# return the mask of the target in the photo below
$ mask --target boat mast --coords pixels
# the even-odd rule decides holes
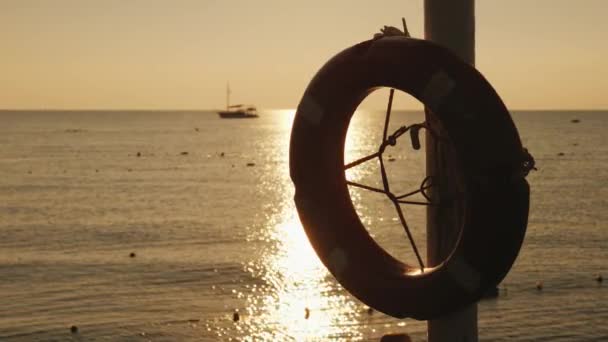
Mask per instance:
[[[230,106],[230,91],[229,82],[227,82],[226,95],[226,110],[229,110]]]
[[[425,38],[448,48],[466,62],[474,65],[475,60],[474,56],[475,32],[474,0],[424,0]],[[450,251],[457,236],[459,228],[458,210],[437,206],[428,206],[427,211],[427,261],[430,266],[436,266],[449,255]],[[478,342],[477,319],[477,304],[473,304],[459,311],[434,320],[428,321],[428,342],[446,342],[450,341],[469,342]],[[426,160],[427,176],[432,175],[433,179],[440,180],[431,190],[431,196],[439,199],[449,192],[450,183],[456,182],[457,178],[453,171],[454,152],[443,146],[426,129]],[[441,133],[440,126],[426,108],[426,121],[433,127],[433,131]]]

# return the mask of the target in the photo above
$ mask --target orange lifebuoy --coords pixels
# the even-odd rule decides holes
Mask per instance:
[[[395,317],[411,317],[417,319],[432,319],[453,311],[479,299],[486,290],[497,285],[505,276],[516,258],[522,244],[526,229],[529,203],[529,188],[522,171],[525,155],[518,133],[507,109],[492,87],[481,74],[446,49],[427,41],[400,37],[388,37],[362,42],[339,53],[320,69],[308,86],[300,103],[293,123],[290,146],[290,173],[296,189],[295,201],[302,224],[317,254],[329,270],[348,291],[371,307]],[[344,145],[349,122],[356,108],[366,96],[379,87],[391,87],[412,95],[430,109],[442,125],[453,144],[462,172],[466,190],[466,206],[460,235],[452,253],[441,265],[420,274],[417,267],[405,264],[392,257],[371,238],[355,211],[347,187],[344,170]]]

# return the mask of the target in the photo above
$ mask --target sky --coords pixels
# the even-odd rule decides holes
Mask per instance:
[[[226,82],[230,82],[233,101],[256,104],[260,108],[294,109],[312,76],[331,56],[352,45],[370,38],[384,25],[400,26],[402,16],[406,18],[410,32],[415,37],[423,38],[423,0],[387,0],[375,2],[362,0],[0,0],[0,108],[13,109],[212,109],[225,107]],[[476,66],[492,84],[510,109],[608,109],[608,0],[476,0]],[[385,107],[386,97],[373,95],[363,106],[373,110]],[[396,102],[396,107],[410,108],[410,101]]]

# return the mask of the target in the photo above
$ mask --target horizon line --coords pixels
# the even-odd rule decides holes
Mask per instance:
[[[10,111],[17,112],[33,111],[48,112],[61,112],[93,111],[102,112],[117,112],[121,111],[130,112],[161,112],[165,111],[186,112],[216,112],[224,109],[191,109],[187,108],[183,109],[175,108],[157,108],[153,109],[149,108],[0,108],[0,112],[6,112]],[[561,109],[552,108],[532,109],[527,109],[517,108],[515,109],[507,109],[511,112],[516,111],[538,112],[543,111],[589,111],[608,111],[608,108],[592,109],[569,108]],[[296,110],[296,108],[262,108],[260,111]],[[393,110],[400,111],[420,111],[421,109],[404,108],[404,109],[393,108]],[[386,109],[379,108],[381,109],[362,109],[369,111],[385,111]]]

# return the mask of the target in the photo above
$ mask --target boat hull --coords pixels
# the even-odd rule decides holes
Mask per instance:
[[[258,118],[258,115],[253,113],[248,113],[240,111],[221,111],[217,114],[221,117],[219,118],[232,119],[237,119],[254,118]]]

